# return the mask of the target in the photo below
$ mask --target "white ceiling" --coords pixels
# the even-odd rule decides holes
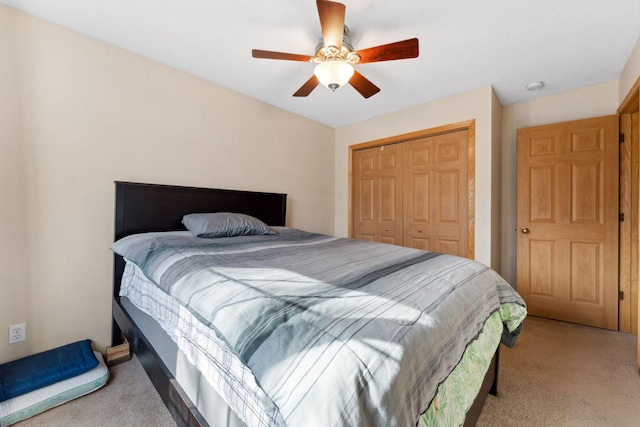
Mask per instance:
[[[291,96],[312,74],[314,65],[300,62],[253,59],[251,53],[252,48],[311,55],[322,38],[315,0],[99,0],[0,0],[4,4],[215,83],[254,98],[336,128],[492,84],[503,105],[617,79],[640,36],[640,0],[344,0],[351,42],[357,50],[415,37],[420,41],[420,57],[413,59],[358,65],[357,70],[382,89],[379,93],[365,100],[350,85],[333,92],[319,85],[306,99]],[[544,81],[546,87],[536,92],[524,91],[525,84],[538,80]]]

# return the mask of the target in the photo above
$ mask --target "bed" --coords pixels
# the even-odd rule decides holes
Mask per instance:
[[[113,346],[127,339],[178,425],[198,426],[275,425],[386,425],[386,418],[398,425],[474,425],[488,393],[496,394],[500,340],[512,346],[526,312],[521,298],[491,270],[473,261],[427,252],[310,233],[285,227],[287,195],[283,194],[116,182],[113,314]],[[216,212],[242,213],[269,225],[267,234],[208,239],[196,237],[182,225],[183,215]],[[445,321],[424,315],[424,305],[412,275],[427,264],[446,273],[424,282],[449,281],[459,283],[439,296],[449,304],[471,298],[473,304],[457,313],[444,303],[438,308],[457,328],[455,334],[440,332],[434,327]],[[414,332],[433,327],[444,348],[453,348],[437,363],[427,362],[427,354],[442,352]],[[449,395],[461,395],[466,401],[462,418],[444,398]],[[478,293],[480,288],[492,289],[485,281],[494,281],[500,304]],[[401,286],[391,291],[381,287],[389,278],[401,277]],[[204,274],[214,270],[216,277],[207,277],[194,291],[192,278]],[[294,395],[287,384],[310,383]],[[264,270],[276,266],[277,276],[265,276]],[[191,252],[196,254],[176,262],[175,255]],[[296,283],[296,293],[282,287],[287,283]],[[462,271],[470,272],[476,282],[461,277]],[[471,289],[471,295],[457,294],[462,287]],[[347,403],[335,403],[344,395],[352,400]],[[318,322],[329,325],[317,334]],[[351,371],[360,372],[355,379],[349,377]],[[185,273],[192,265],[201,270]],[[479,360],[480,349],[489,354]],[[361,272],[354,266],[369,265]],[[330,337],[320,343],[316,336]],[[349,257],[363,253],[358,261]],[[166,311],[185,318],[172,318]],[[475,318],[461,311],[476,312]],[[364,316],[362,307],[372,307]],[[204,249],[215,252],[204,257]],[[164,267],[150,271],[151,265]],[[210,306],[201,302],[210,299]]]

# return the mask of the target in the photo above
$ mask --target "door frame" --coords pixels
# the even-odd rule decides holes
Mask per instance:
[[[353,155],[354,151],[370,148],[379,147],[432,136],[464,130],[468,130],[468,148],[467,153],[468,171],[467,175],[468,181],[468,258],[475,259],[475,119],[473,119],[404,134],[384,138],[356,144],[349,146],[348,161],[349,168],[348,173],[348,189],[349,193],[348,202],[348,232],[351,239],[354,235],[353,208],[354,203],[353,198]]]
[[[619,270],[619,291],[623,293],[625,297],[619,300],[619,330],[623,332],[631,332],[640,330],[633,325],[632,306],[633,301],[631,297],[631,271],[632,267],[631,250],[632,243],[631,236],[638,231],[639,224],[633,222],[632,214],[634,207],[637,213],[639,206],[632,206],[633,195],[631,193],[631,164],[634,160],[631,154],[631,119],[630,114],[640,111],[640,100],[639,96],[640,78],[634,85],[617,111],[620,135],[625,136],[625,141],[621,145],[620,165],[620,212],[625,215],[625,220],[620,223],[620,232],[619,251],[620,255]],[[640,263],[638,258],[635,263]]]
[[[640,112],[640,75],[627,94],[617,111],[619,124],[622,115],[636,112]],[[625,309],[624,313],[629,313],[631,310],[631,300],[629,299],[628,301],[622,300],[619,303],[619,316]],[[638,339],[637,352],[637,368],[639,374],[640,372],[640,339]],[[638,322],[637,329],[640,338],[640,316],[639,314],[637,321]],[[638,298],[638,312],[640,312],[640,298]],[[630,261],[640,264],[640,259]],[[625,291],[625,289],[620,289],[621,291]]]

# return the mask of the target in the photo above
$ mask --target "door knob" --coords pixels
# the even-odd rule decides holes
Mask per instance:
[[[527,227],[523,227],[522,226],[521,231],[523,234],[527,234],[529,233],[529,229]]]
[[[385,232],[389,232],[389,228],[387,228],[389,227],[385,228]]]
[[[420,228],[416,230],[419,232],[417,233],[422,233],[422,229]]]

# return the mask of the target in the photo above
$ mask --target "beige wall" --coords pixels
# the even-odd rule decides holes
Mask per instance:
[[[619,89],[618,96],[621,104],[629,92],[640,77],[640,39],[639,39],[627,62],[619,79]]]
[[[8,346],[6,332],[0,333],[0,362],[89,337],[101,350],[110,342],[112,257],[109,247],[113,239],[114,180],[215,187],[289,193],[288,225],[326,233],[333,233],[333,185],[334,129],[319,124],[19,12],[0,5],[0,69],[3,73],[0,94],[1,178],[0,235],[2,239],[0,266],[0,330],[7,331],[8,323],[27,322],[27,343]]]
[[[352,145],[416,131],[432,128],[457,122],[476,119],[476,222],[475,247],[476,259],[493,267],[498,267],[499,259],[495,254],[499,254],[499,247],[495,253],[493,247],[500,244],[499,229],[494,229],[492,221],[492,210],[499,210],[499,196],[492,182],[493,175],[492,170],[493,163],[496,159],[492,152],[500,146],[500,141],[494,138],[492,114],[493,92],[492,87],[485,87],[392,114],[336,129],[335,170],[335,233],[340,236],[348,236],[348,204],[349,182],[348,147]]]
[[[516,179],[516,131],[520,128],[587,118],[615,114],[618,106],[618,81],[613,81],[540,98],[503,107],[502,128],[502,160],[502,251],[501,274],[512,284],[516,286]]]
[[[20,130],[19,75],[16,65],[17,57],[17,47],[15,41],[15,13],[8,9],[0,9],[0,363],[6,358],[14,358],[29,351],[29,341],[7,347],[9,325],[23,322],[29,315],[29,298],[27,262],[26,227],[24,212],[25,166],[25,159]]]

